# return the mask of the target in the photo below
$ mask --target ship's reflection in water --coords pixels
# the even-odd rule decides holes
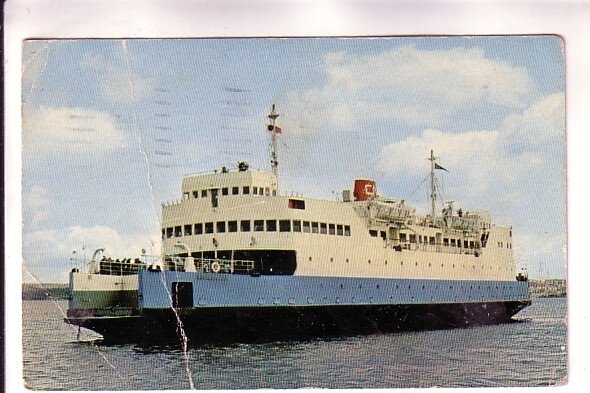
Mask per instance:
[[[517,320],[525,322],[467,328],[395,333],[281,342],[190,345],[187,362],[197,389],[318,388],[380,388],[490,386],[542,386],[566,383],[566,303],[565,298],[537,299],[517,316]],[[63,316],[54,302],[27,301],[23,303],[23,329],[24,373],[26,386],[38,390],[110,390],[189,389],[185,354],[180,346],[102,345],[98,342],[75,342],[77,329],[62,322]],[[90,338],[83,333],[82,339]]]

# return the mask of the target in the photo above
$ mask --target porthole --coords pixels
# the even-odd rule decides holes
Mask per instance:
[[[369,265],[371,262],[371,260],[368,260]]]
[[[388,261],[386,259],[385,261],[385,265],[387,265]]]
[[[380,289],[380,285],[378,284],[376,284],[376,288],[379,289]]]
[[[399,284],[396,284],[395,288],[396,286],[396,289],[399,289]]]
[[[441,264],[441,267],[444,267],[444,264]]]
[[[455,264],[453,264],[452,267],[455,268]]]
[[[341,282],[340,287],[342,289],[343,289],[343,285]]]
[[[349,263],[349,259],[347,257],[346,259],[346,263]]]
[[[429,263],[428,266],[431,267],[431,263]]]
[[[402,267],[403,265],[403,261],[402,260],[400,264],[401,264]]]
[[[334,260],[332,256],[330,259],[330,262],[333,262]]]
[[[362,284],[359,284],[359,289],[362,289]]]
[[[415,266],[418,266],[418,262],[415,262]]]
[[[424,290],[425,289],[425,285],[422,285],[422,289]]]
[[[408,285],[408,289],[411,289],[411,285]]]
[[[310,263],[312,261],[312,257],[310,255],[309,259]]]

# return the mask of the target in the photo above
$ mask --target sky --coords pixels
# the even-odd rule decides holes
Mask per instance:
[[[429,170],[428,156],[431,149],[448,172],[438,172],[443,201],[453,200],[456,208],[490,211],[494,223],[513,226],[515,259],[534,278],[566,277],[565,93],[563,43],[557,36],[239,39],[51,40],[26,41],[23,45],[22,109],[23,177],[23,279],[66,283],[72,255],[90,257],[92,250],[104,246],[110,255],[125,257],[138,255],[142,248],[155,253],[159,251],[161,202],[179,199],[182,176],[248,161],[253,168],[269,169],[269,139],[263,128],[271,105],[276,103],[282,132],[279,144],[279,180],[282,193],[298,192],[307,197],[334,199],[334,193],[351,188],[355,178],[375,178],[380,195],[402,198],[425,214],[428,209],[428,192],[423,181]]]

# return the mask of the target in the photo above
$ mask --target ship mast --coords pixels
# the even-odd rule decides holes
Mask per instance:
[[[430,175],[431,185],[430,195],[431,203],[431,216],[434,221],[435,215],[435,207],[436,195],[435,174],[435,161],[436,159],[433,154],[433,150],[431,150],[430,158],[427,159],[431,161],[431,171]]]
[[[270,126],[268,127],[271,132],[271,161],[270,159],[272,173],[273,173],[278,184],[278,170],[277,147],[277,136],[276,119],[280,116],[275,110],[275,104],[273,104],[271,110],[270,114],[268,116],[271,122]]]

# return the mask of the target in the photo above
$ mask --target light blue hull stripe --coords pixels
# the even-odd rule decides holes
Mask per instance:
[[[145,309],[162,309],[171,307],[172,287],[174,282],[193,283],[193,307],[249,307],[312,306],[362,304],[386,305],[503,302],[526,301],[530,300],[528,282],[510,281],[483,281],[408,279],[364,278],[299,276],[268,276],[252,277],[248,275],[238,275],[168,271],[154,272],[144,270],[139,272],[139,306]]]

